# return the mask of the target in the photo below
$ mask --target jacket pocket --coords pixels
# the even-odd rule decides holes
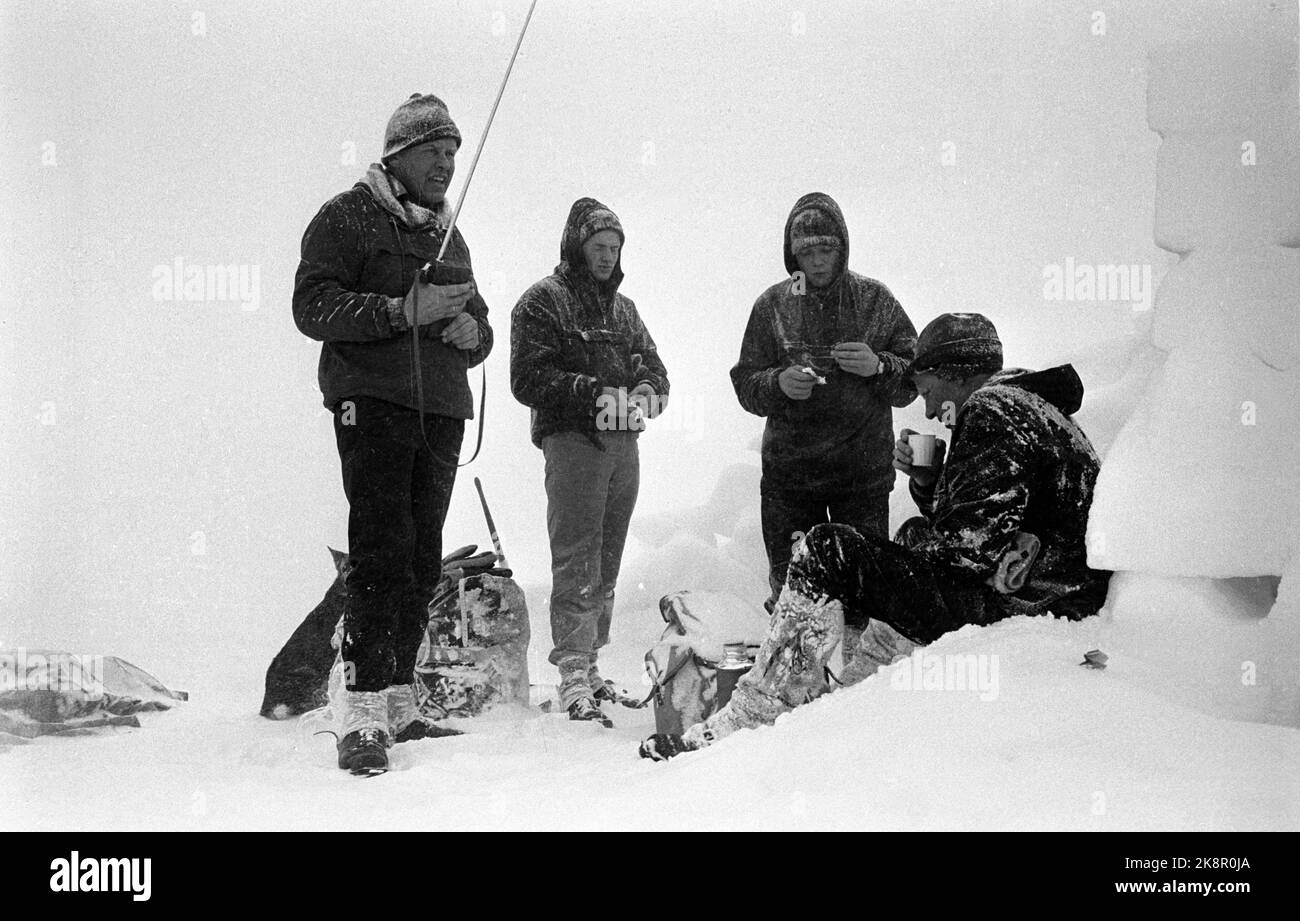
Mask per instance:
[[[618,330],[604,329],[568,330],[564,336],[564,354],[569,370],[594,376],[608,382],[606,386],[621,386],[631,374],[631,335]]]

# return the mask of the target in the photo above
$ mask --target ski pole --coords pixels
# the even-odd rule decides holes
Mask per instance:
[[[463,184],[440,248],[434,261],[441,262],[450,243],[454,229],[476,167],[523,41],[538,0],[532,0],[529,9],[487,120],[465,180]],[[428,263],[424,268],[425,274],[431,269],[432,263]]]
[[[475,476],[474,481],[485,516],[493,546],[498,558],[498,568],[505,569],[509,568],[504,555],[496,526],[494,522],[479,478]]]

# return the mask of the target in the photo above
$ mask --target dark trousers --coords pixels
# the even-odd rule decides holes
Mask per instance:
[[[441,574],[442,530],[451,497],[464,429],[464,420],[425,414],[426,447],[415,410],[370,397],[343,399],[335,409],[334,423],[345,492],[349,502],[349,558],[352,567],[347,579],[347,602],[341,653],[349,691],[379,691],[391,685],[412,683],[416,658],[428,619],[427,607]]]
[[[548,529],[552,559],[552,588],[550,614],[554,647],[548,661],[559,666],[562,660],[594,662],[597,650],[608,643],[617,580],[628,529],[639,489],[639,456],[636,432],[597,432],[592,435],[563,431],[543,438]]]
[[[923,535],[924,524],[912,519],[902,527],[896,543],[837,523],[814,527],[805,538],[807,551],[789,566],[789,587],[812,599],[823,596],[842,602],[845,621],[861,630],[869,619],[882,621],[918,645],[926,645],[945,633],[970,623],[987,624],[1004,616],[994,591],[974,577],[934,564],[908,546]]]
[[[819,524],[830,522],[846,524],[864,533],[885,538],[888,534],[888,519],[889,509],[887,493],[834,492],[825,494],[781,490],[764,486],[761,491],[761,524],[769,565],[769,583],[771,591],[768,604],[769,611],[779,595],[786,578],[793,542]]]

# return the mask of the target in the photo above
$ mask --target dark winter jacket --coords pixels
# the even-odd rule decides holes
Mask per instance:
[[[442,241],[442,229],[414,231],[382,208],[364,182],[326,202],[305,231],[293,298],[294,321],[304,334],[323,343],[317,376],[327,407],[333,408],[339,400],[357,395],[374,397],[414,409],[417,405],[411,355],[411,336],[401,305],[421,266],[435,258]],[[425,411],[463,420],[474,417],[466,370],[484,361],[492,348],[493,337],[484,300],[476,292],[465,309],[478,320],[480,344],[473,350],[461,350],[438,339],[446,320],[421,327],[420,356]],[[443,262],[469,267],[469,249],[457,228]]]
[[[808,285],[806,293],[797,294],[789,277],[766,290],[754,304],[743,339],[739,361],[731,371],[733,386],[744,410],[768,418],[762,443],[763,489],[796,492],[889,492],[896,477],[891,465],[893,437],[892,408],[907,406],[917,394],[905,371],[913,355],[917,331],[890,291],[881,283],[848,270],[849,247],[847,227],[837,204],[828,196],[816,192],[799,198],[786,223],[784,238],[785,267],[793,275],[799,268],[790,243],[790,227],[798,213],[810,207],[832,214],[839,226],[842,240],[841,275],[822,292]],[[834,368],[823,372],[827,383],[815,386],[807,401],[790,400],[779,387],[777,376],[789,365],[827,364],[825,353],[831,346],[844,341],[865,342],[879,357],[883,370],[869,379]]]
[[[532,409],[531,438],[538,447],[546,435],[564,431],[596,433],[597,399],[603,388],[631,388],[646,382],[659,397],[669,394],[668,375],[655,346],[631,299],[617,292],[623,277],[620,258],[608,283],[599,283],[587,269],[578,229],[592,209],[607,207],[593,199],[583,198],[573,205],[562,236],[561,261],[552,274],[528,288],[512,311],[511,352],[511,387],[515,398]]]
[[[1094,614],[1104,602],[1110,573],[1087,568],[1085,529],[1100,462],[1094,448],[1071,416],[1082,404],[1083,386],[1072,366],[1067,365],[1038,372],[1010,369],[999,372],[972,394],[957,415],[950,450],[934,487],[927,491],[912,484],[912,495],[932,526],[932,534],[913,549],[935,563],[981,580],[993,575],[1018,532],[1027,532],[1041,539],[1041,548],[1024,587],[1014,594],[995,596],[994,603],[1002,609],[986,612],[990,619],[1017,614],[1051,613],[1075,619]]]

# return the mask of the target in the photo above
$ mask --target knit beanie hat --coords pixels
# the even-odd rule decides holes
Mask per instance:
[[[382,157],[385,161],[396,153],[418,144],[445,138],[454,138],[459,148],[462,138],[451,118],[446,104],[438,97],[432,94],[423,95],[416,93],[399,106],[390,119],[385,132],[384,151]]]
[[[625,242],[624,231],[618,218],[610,209],[599,207],[592,210],[586,215],[579,226],[578,238],[579,246],[584,245],[592,236],[603,230],[614,230],[618,235],[621,243]]]
[[[908,369],[911,374],[930,372],[943,377],[967,377],[1001,370],[1003,366],[1002,346],[994,325],[985,317],[976,313],[944,313],[926,325],[918,337],[914,359]]]
[[[804,251],[815,246],[828,246],[843,250],[843,243],[839,226],[832,216],[821,209],[810,208],[800,212],[793,220],[790,231],[791,241],[791,252],[797,256]]]

